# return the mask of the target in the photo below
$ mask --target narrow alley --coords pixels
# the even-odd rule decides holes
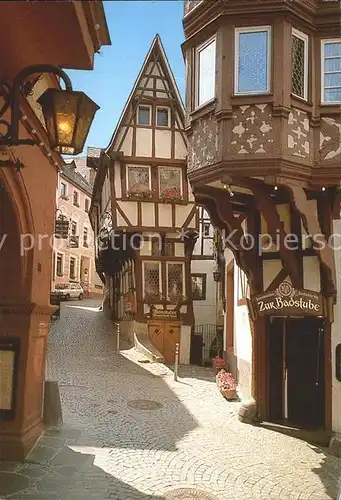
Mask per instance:
[[[173,381],[173,373],[167,366],[143,362],[145,358],[122,342],[120,354],[116,350],[116,339],[111,321],[106,321],[98,310],[99,301],[88,301],[63,303],[60,319],[53,325],[49,340],[47,378],[59,381],[62,401],[64,425],[60,428],[48,430],[27,458],[26,463],[0,463],[0,498],[46,500],[117,499],[122,500],[165,499],[170,500],[200,498],[208,500],[249,499],[271,499],[320,500],[337,498],[338,479],[341,468],[341,460],[331,456],[323,449],[275,432],[240,423],[237,416],[239,404],[225,401],[216,388],[213,371],[207,368],[180,367],[180,378],[178,382]]]

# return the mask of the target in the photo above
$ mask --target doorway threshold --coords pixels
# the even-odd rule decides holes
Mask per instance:
[[[303,429],[292,425],[288,423],[278,423],[262,421],[258,425],[264,428],[300,439],[314,445],[328,447],[333,434],[332,432],[327,430],[323,428],[309,429]]]

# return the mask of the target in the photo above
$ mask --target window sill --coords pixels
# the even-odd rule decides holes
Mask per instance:
[[[261,94],[233,94],[231,97],[231,101],[232,105],[246,104],[256,104],[271,103],[273,100],[273,93],[265,93]]]
[[[217,99],[215,96],[214,98],[201,105],[197,107],[190,113],[190,117],[194,120],[204,115],[205,114],[209,113],[214,110],[216,105]]]

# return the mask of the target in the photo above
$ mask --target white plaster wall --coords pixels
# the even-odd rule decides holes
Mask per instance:
[[[187,149],[184,141],[180,133],[181,132],[175,132],[175,157],[178,159],[183,159],[186,157],[187,153]]]
[[[183,226],[193,207],[192,203],[189,205],[175,205],[175,226],[179,228]]]
[[[155,132],[155,156],[158,158],[171,158],[171,136],[172,132],[169,130],[160,130],[156,129]]]
[[[268,260],[263,261],[263,287],[265,291],[267,288],[276,276],[281,270],[282,268],[282,264],[280,260]]]
[[[132,154],[132,142],[133,130],[130,126],[125,137],[122,145],[120,149],[123,152],[125,156],[131,156]],[[122,127],[122,137],[126,128],[127,127]],[[121,139],[119,136],[117,143],[119,144]]]
[[[172,208],[171,204],[165,204],[160,203],[158,204],[159,220],[159,226],[164,227],[172,227]]]
[[[153,156],[152,155],[152,129],[138,128],[136,130],[136,156],[149,157]]]
[[[144,226],[148,226],[155,227],[155,207],[153,203],[141,203],[142,213],[142,225]]]
[[[334,308],[334,321],[331,328],[331,336],[332,374],[332,427],[333,431],[341,433],[341,382],[338,381],[335,376],[335,349],[338,344],[341,343],[341,250],[335,250],[335,266],[337,281],[337,302]],[[334,234],[341,235],[341,221],[336,219],[333,223],[333,230]]]
[[[137,226],[137,202],[131,201],[125,201],[127,202],[122,201],[118,201],[118,204],[125,215],[133,226]],[[119,212],[116,213],[119,215]]]
[[[190,362],[190,349],[191,331],[191,327],[186,325],[181,325],[180,334],[180,344],[179,359],[179,363],[182,364],[188,365]]]
[[[303,285],[304,289],[320,292],[321,288],[320,283],[320,266],[318,258],[315,256],[308,257],[303,257]]]
[[[244,399],[251,397],[252,365],[252,337],[248,309],[246,305],[237,305],[239,299],[243,298],[241,294],[240,272],[237,265],[234,266],[234,353],[237,359],[237,369],[239,396]]]
[[[203,324],[216,324],[216,284],[213,279],[213,261],[207,260],[192,260],[191,265],[191,273],[206,273],[206,300],[193,301],[194,315],[196,325]]]

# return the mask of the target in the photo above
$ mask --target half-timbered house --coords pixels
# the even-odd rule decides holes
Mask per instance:
[[[186,163],[187,146],[184,130],[184,109],[178,89],[159,36],[156,36],[149,51],[106,150],[88,149],[88,166],[98,169],[90,213],[95,233],[99,235],[97,251],[97,268],[106,284],[107,292],[104,308],[114,319],[120,322],[121,332],[143,343],[150,343],[168,361],[173,361],[176,343],[180,343],[180,362],[189,363],[190,337],[193,321],[193,309],[191,295],[191,257],[195,241],[197,222],[196,209],[193,196],[187,180]]]

